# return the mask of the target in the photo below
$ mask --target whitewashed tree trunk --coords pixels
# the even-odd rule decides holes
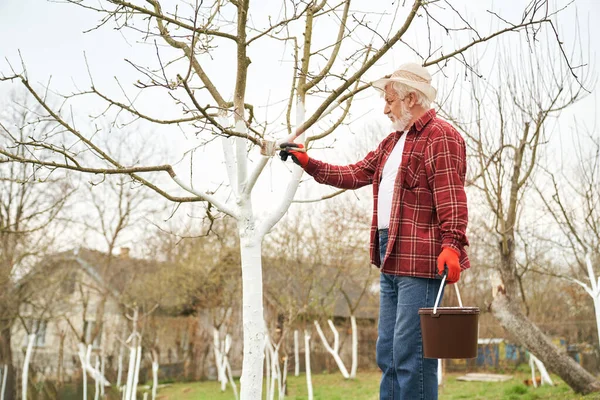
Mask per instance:
[[[98,373],[94,375],[94,381],[95,385],[94,390],[95,390],[94,395],[94,400],[99,400],[100,394],[100,385],[99,381],[98,376],[100,372],[100,364],[99,359],[100,358],[96,357],[95,368],[97,372]]]
[[[270,382],[269,395],[268,400],[274,400],[275,396],[275,392],[276,386],[279,387],[277,377],[278,363],[277,350],[271,350],[271,368],[270,373],[271,377]]]
[[[596,278],[592,264],[591,259],[590,253],[586,252],[585,260],[587,269],[588,279],[590,284],[585,283],[575,279],[572,280],[579,285],[592,297],[595,313],[597,331],[598,335],[599,344],[600,346],[600,276]]]
[[[358,330],[355,315],[351,315],[350,319],[351,319],[352,343],[352,361],[350,374],[350,378],[352,379],[356,378],[358,362]]]
[[[536,382],[535,379],[534,364],[540,372],[541,380],[541,386],[545,383],[551,386],[555,385],[554,384],[544,364],[536,357],[531,353],[529,353],[530,357],[530,364],[532,371],[533,378],[533,383],[534,387],[538,387]]]
[[[78,356],[80,360],[82,368],[83,388],[83,400],[87,400],[87,382],[88,366],[91,353],[91,346],[86,347],[83,343],[78,343]]]
[[[132,395],[132,391],[134,379],[135,368],[136,352],[137,348],[134,344],[130,349],[129,361],[128,368],[127,379],[125,388],[124,392],[126,393],[125,398],[126,400],[130,400]]]
[[[4,400],[5,393],[6,389],[6,385],[8,372],[8,365],[5,364],[4,367],[0,389],[0,400]]]
[[[281,367],[279,363],[279,344],[275,345],[272,344],[269,337],[266,338],[265,356],[267,367],[267,381],[266,388],[267,386],[266,400],[275,400],[275,392],[277,388],[279,400],[285,398],[285,380],[287,377],[286,368],[287,370],[287,357],[284,358],[284,371],[282,376]]]
[[[259,160],[249,175],[247,169],[247,141],[241,138],[234,138],[233,141],[226,139],[222,140],[226,169],[236,201],[237,206],[232,214],[237,220],[240,243],[242,278],[243,359],[240,383],[240,400],[256,400],[262,397],[264,353],[266,330],[264,320],[261,246],[263,237],[283,216],[290,206],[300,182],[303,171],[300,167],[295,169],[280,203],[263,219],[258,222],[253,212],[251,197],[252,189],[269,158],[265,157]],[[243,99],[233,98],[236,111],[236,132],[247,133],[245,124]],[[297,109],[297,126],[304,121],[304,103],[299,103]],[[216,207],[225,210],[219,203]]]
[[[229,365],[228,356],[228,354],[231,348],[232,342],[232,338],[230,334],[226,334],[224,343],[223,354],[223,367],[222,365],[224,379],[224,383],[222,386],[222,392],[226,386],[228,380],[228,376],[227,365]],[[231,382],[233,380],[233,376],[229,376]]]
[[[442,359],[438,359],[438,370],[437,374],[438,382],[438,386],[441,386],[443,382],[443,366]]]
[[[118,360],[117,373],[117,379],[116,386],[120,391],[121,387],[122,374],[123,366],[123,345],[120,345],[119,348]]]
[[[138,386],[139,378],[139,374],[141,359],[142,349],[140,345],[138,345],[135,363],[135,368],[133,380],[133,385],[131,393],[131,400],[136,400],[137,386]]]
[[[220,337],[219,331],[215,328],[213,328],[213,348],[215,357],[215,361],[217,370],[217,379],[221,384],[221,391],[225,391],[225,387],[227,380],[225,376],[224,365],[224,355],[222,349],[223,346],[221,342]]]
[[[104,352],[102,349],[101,355],[101,359],[100,376],[105,377],[105,361]],[[101,384],[100,386],[100,390],[101,396],[103,399],[105,395],[105,385]]]
[[[221,363],[220,367],[221,373],[220,372],[221,378],[221,392],[225,392],[227,383],[228,382],[226,374],[226,360],[227,362],[226,344],[224,340],[221,344]]]
[[[299,376],[300,372],[299,348],[298,338],[299,334],[297,329],[294,332],[294,351],[295,371],[295,377]]]
[[[254,232],[255,228],[251,218],[251,214],[249,208],[244,214],[248,219],[239,223],[242,270],[243,294],[242,298],[243,308],[244,345],[242,375],[240,380],[242,400],[253,400],[261,398],[263,379],[263,365],[265,332],[263,302],[261,245],[262,238],[258,238]],[[251,207],[250,199],[247,199],[247,208]]]
[[[334,344],[332,348],[328,342],[321,328],[319,323],[315,319],[314,324],[326,350],[332,355],[340,371],[345,379],[349,379],[350,377],[348,372],[339,354],[339,334],[332,321],[328,320],[329,326],[334,335]]]
[[[313,390],[311,373],[310,360],[310,336],[306,330],[305,333],[305,365],[307,388],[307,400],[313,400]]]
[[[28,376],[29,365],[30,363],[33,347],[35,341],[36,335],[31,333],[28,338],[28,343],[25,356],[23,365],[22,382],[22,396],[23,400],[27,400]]]
[[[157,391],[158,383],[158,378],[159,362],[158,355],[155,350],[152,353],[153,356],[152,361],[152,374],[153,378],[152,393],[152,400],[156,400]]]
[[[237,386],[234,381],[230,364],[228,359],[226,359],[226,363],[227,375],[228,375],[230,384],[234,393],[235,400],[238,400],[239,396],[238,395]]]
[[[279,400],[283,400],[285,397],[286,388],[287,384],[287,371],[288,363],[288,359],[287,355],[284,359],[284,361],[283,372],[280,380],[279,395]]]
[[[537,384],[535,374],[535,364],[532,357],[531,358],[531,353],[529,363],[531,370],[531,374],[532,384],[534,388],[537,388]]]
[[[265,351],[265,381],[266,379],[265,386],[266,390],[265,397],[268,400],[269,400],[270,396],[270,392],[271,384],[270,386],[271,374],[271,360],[270,353],[268,347],[268,338],[267,338],[264,351]]]

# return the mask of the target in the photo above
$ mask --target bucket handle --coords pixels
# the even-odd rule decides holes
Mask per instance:
[[[447,276],[447,270],[445,270],[442,279],[438,292],[433,310],[433,314],[436,314],[438,305],[439,305],[439,301],[441,296],[442,290],[444,286]],[[456,291],[459,307],[463,307],[462,301],[458,287],[457,283],[453,283]]]

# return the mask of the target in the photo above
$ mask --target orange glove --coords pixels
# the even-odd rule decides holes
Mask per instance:
[[[308,163],[309,158],[307,154],[303,144],[298,144],[291,142],[286,143],[282,143],[280,146],[281,150],[279,154],[282,161],[286,161],[289,155],[291,156],[294,163],[304,168]]]
[[[461,269],[459,259],[459,253],[455,250],[451,248],[447,247],[442,249],[437,261],[438,274],[443,276],[444,272],[446,266],[448,270],[447,278],[446,282],[449,284],[456,283],[460,278]]]

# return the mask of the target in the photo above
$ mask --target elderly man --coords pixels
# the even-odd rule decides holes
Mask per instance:
[[[436,90],[431,84],[431,76],[425,68],[413,63],[403,65],[388,78],[377,80],[371,84],[383,92],[385,100],[384,114],[390,118],[394,131],[361,161],[347,166],[336,166],[310,158],[301,144],[283,143],[281,154],[283,160],[289,156],[318,182],[346,189],[356,189],[372,183],[374,201],[371,234],[371,262],[381,268],[380,285],[380,309],[376,352],[377,362],[382,371],[380,399],[437,399],[437,359],[424,359],[418,309],[422,307],[432,307],[441,283],[439,277],[446,268],[448,284],[459,281],[461,271],[470,266],[465,249],[468,243],[465,233],[467,226],[467,200],[464,188],[466,169],[466,148],[462,137],[450,124],[436,116],[436,112],[429,107],[436,97]]]

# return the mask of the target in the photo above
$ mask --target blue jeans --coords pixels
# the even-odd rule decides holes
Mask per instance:
[[[380,307],[376,353],[377,364],[382,371],[382,377],[380,385],[380,400],[436,400],[438,396],[438,387],[437,378],[438,360],[424,358],[418,309],[422,307],[433,307],[441,281],[436,279],[418,278],[381,273],[380,282]],[[388,239],[387,230],[379,231],[380,253],[382,262],[385,254]]]

